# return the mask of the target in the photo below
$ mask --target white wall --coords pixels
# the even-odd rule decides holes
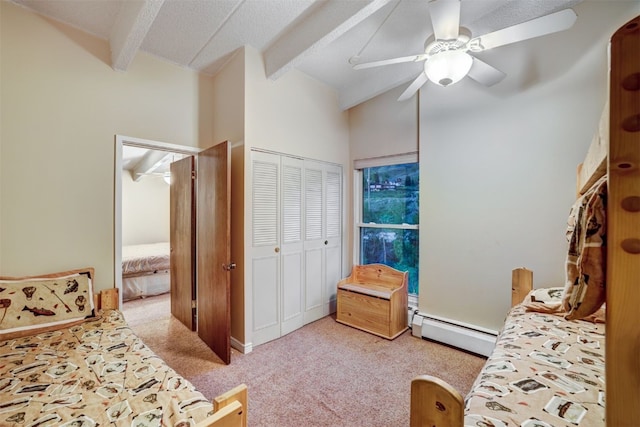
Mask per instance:
[[[213,144],[227,140],[234,144],[243,141],[245,129],[245,60],[244,49],[238,49],[232,56],[223,69],[219,71],[213,79],[212,102]]]
[[[566,243],[565,234],[568,211],[575,197],[575,168],[585,154],[604,102],[601,87],[590,86],[575,90],[569,89],[560,93],[557,87],[533,95],[509,100],[481,111],[438,120],[423,120],[421,141],[420,292],[420,309],[425,312],[498,330],[511,303],[511,269],[523,266],[533,269],[536,286],[563,286]],[[569,120],[574,114],[585,120]]]
[[[214,141],[221,141],[228,140],[232,144],[231,165],[231,261],[237,264],[237,268],[231,272],[231,338],[241,343],[245,343],[245,318],[244,251],[245,239],[244,230],[245,226],[244,209],[244,134],[245,80],[244,49],[239,49],[213,79],[213,133]]]
[[[122,246],[163,242],[168,242],[170,237],[170,223],[169,216],[170,210],[169,187],[160,176],[145,176],[137,182],[133,180],[129,171],[122,171]]]
[[[246,80],[245,95],[245,145],[330,162],[347,165],[349,157],[349,137],[348,114],[340,110],[337,99],[337,93],[324,84],[296,70],[291,70],[279,79],[273,81],[266,78],[261,55],[252,47],[245,47]]]
[[[350,150],[350,156],[352,160],[384,156],[418,151],[418,126],[417,122],[418,112],[417,96],[405,102],[396,102],[405,87],[400,87],[382,94],[368,102],[359,105],[349,110]]]
[[[1,123],[0,188],[2,199],[0,206],[0,275],[28,275],[91,266],[96,269],[96,286],[98,290],[114,286],[114,135],[119,134],[189,146],[198,146],[200,141],[211,141],[211,79],[141,53],[137,55],[127,72],[116,72],[110,66],[109,43],[62,24],[50,21],[5,1],[1,1],[0,49],[3,58],[0,65],[0,119]]]

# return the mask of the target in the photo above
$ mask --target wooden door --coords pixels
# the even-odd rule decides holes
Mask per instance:
[[[190,156],[170,164],[171,179],[170,190],[170,271],[171,313],[175,317],[191,330],[195,330],[196,326],[192,302],[195,298],[195,257],[195,220],[194,197],[194,157]]]
[[[197,329],[199,337],[220,357],[224,363],[229,364],[231,359],[230,344],[231,310],[230,285],[230,162],[230,145],[226,141],[198,153],[197,182],[197,227],[196,248],[197,260],[196,264],[197,278],[196,294],[197,304]]]

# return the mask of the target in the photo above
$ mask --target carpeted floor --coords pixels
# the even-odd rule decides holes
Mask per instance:
[[[210,399],[241,383],[247,384],[249,391],[248,423],[250,427],[327,426],[369,426],[392,427],[409,425],[410,382],[416,375],[425,374],[437,376],[450,383],[465,396],[485,361],[483,358],[411,336],[409,330],[392,342],[338,323],[333,316],[323,318],[279,339],[256,347],[251,353],[243,354],[232,349],[231,365],[224,365],[196,335],[170,316],[170,301],[167,295],[125,303],[123,311],[129,324],[145,343],[179,373],[189,380]]]

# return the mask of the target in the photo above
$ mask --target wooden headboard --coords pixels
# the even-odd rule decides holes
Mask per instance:
[[[609,139],[608,160],[607,253],[607,302],[605,366],[606,372],[606,423],[608,427],[637,426],[640,419],[640,407],[638,403],[640,388],[640,15],[620,28],[612,37],[610,51]]]

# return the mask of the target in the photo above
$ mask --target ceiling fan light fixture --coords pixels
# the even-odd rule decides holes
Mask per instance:
[[[431,56],[424,64],[424,69],[429,80],[441,86],[445,87],[456,83],[466,76],[469,72],[473,62],[473,58],[463,50],[448,50],[439,52]]]

